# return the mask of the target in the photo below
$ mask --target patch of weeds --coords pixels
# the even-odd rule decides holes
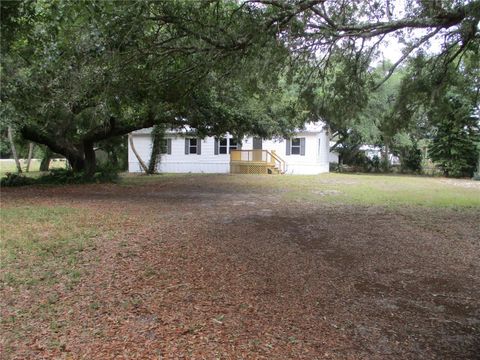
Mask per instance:
[[[26,291],[33,295],[31,300],[27,303],[23,301],[12,302],[8,310],[17,316],[17,322],[10,332],[9,341],[15,341],[26,336],[33,331],[28,328],[29,324],[36,324],[41,321],[49,324],[52,333],[60,333],[62,324],[58,322],[58,314],[63,311],[65,305],[61,299],[61,294],[55,285],[61,283],[63,289],[71,290],[80,282],[83,275],[83,269],[78,266],[82,264],[82,253],[90,249],[90,245],[99,230],[88,211],[74,208],[55,206],[18,206],[16,207],[0,208],[0,215],[2,222],[0,229],[0,262],[3,284],[13,288],[13,294],[6,301],[11,301],[14,296],[20,296]],[[52,347],[62,347],[61,343],[53,343]]]
[[[158,273],[153,267],[147,266],[144,273],[144,277],[148,278],[155,277],[159,274]]]
[[[93,311],[95,311],[99,310],[100,306],[100,303],[96,301],[89,303],[89,309]]]
[[[100,329],[97,328],[93,330],[93,335],[98,338],[104,338],[105,336],[104,332]]]
[[[69,290],[73,290],[80,282],[81,276],[82,276],[82,272],[81,271],[74,268],[66,271],[67,281],[65,284],[65,288]]]
[[[6,286],[17,286],[21,284],[21,282],[16,275],[12,272],[5,272],[2,280]]]
[[[65,344],[58,339],[54,338],[49,340],[49,347],[52,349],[63,351],[67,350],[66,349],[66,344]]]
[[[50,330],[54,333],[58,333],[62,330],[63,326],[63,323],[59,322],[55,320],[52,320],[49,325]]]
[[[255,346],[257,346],[261,345],[261,341],[258,339],[254,339],[250,340],[250,343]]]
[[[47,302],[49,305],[53,305],[57,303],[59,300],[59,295],[55,293],[54,294],[50,294],[47,298]]]
[[[17,321],[17,317],[13,314],[9,314],[11,315],[5,316],[0,318],[0,324],[15,324]]]
[[[37,316],[43,321],[47,321],[53,317],[51,316],[56,316],[57,314],[57,308],[55,303],[51,303],[51,302],[47,300],[47,301],[42,303],[38,306],[37,310],[34,315],[36,318]]]
[[[41,281],[48,285],[53,285],[57,283],[58,283],[58,276],[54,269],[48,269],[41,273],[40,274],[39,278],[38,276],[38,281]]]
[[[2,267],[6,268],[23,269],[15,272],[18,278],[20,274],[26,275],[44,273],[40,276],[35,276],[38,280],[43,281],[57,277],[55,270],[58,264],[65,261],[70,265],[75,265],[78,260],[78,254],[84,251],[88,243],[95,234],[97,230],[87,223],[86,213],[82,213],[76,209],[61,207],[18,207],[16,208],[0,209],[0,215],[3,221],[3,225],[0,229],[0,235],[2,239],[0,251]]]
[[[194,324],[190,326],[183,332],[186,334],[193,334],[197,333],[202,330],[205,326],[205,324]]]
[[[136,251],[129,249],[123,253],[123,257],[127,258],[131,258],[139,256],[138,255]]]
[[[67,273],[71,281],[75,281],[79,280],[82,274],[79,270],[73,269],[72,269],[67,272]]]
[[[121,302],[121,307],[125,309],[138,308],[143,302],[143,300],[141,298],[137,297],[132,297],[132,298],[125,300]]]
[[[288,336],[288,341],[292,344],[297,344],[298,342],[298,341],[294,336],[290,336],[289,338]]]

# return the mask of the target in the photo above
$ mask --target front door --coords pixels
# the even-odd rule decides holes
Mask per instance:
[[[254,137],[253,140],[253,161],[257,162],[262,161],[262,138],[256,137]]]

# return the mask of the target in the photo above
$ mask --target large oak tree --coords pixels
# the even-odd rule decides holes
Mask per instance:
[[[66,1],[38,2],[2,1],[2,106],[2,120],[14,125],[26,139],[47,145],[52,151],[65,155],[74,169],[92,174],[95,170],[94,146],[99,142],[138,129],[162,123],[174,126],[189,125],[204,133],[220,133],[228,130],[269,136],[290,130],[312,116],[343,119],[363,106],[361,92],[373,85],[368,75],[370,62],[383,42],[393,36],[404,44],[404,54],[387,74],[432,39],[442,37],[443,49],[434,60],[445,66],[479,44],[478,25],[480,17],[480,1],[406,1],[403,11],[393,8],[392,1],[267,0],[235,1],[137,1],[119,2]],[[343,100],[348,111],[336,111]],[[347,104],[355,92],[357,101]],[[312,97],[321,97],[321,101],[312,101]]]

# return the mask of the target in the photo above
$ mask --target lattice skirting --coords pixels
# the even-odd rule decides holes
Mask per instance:
[[[270,169],[272,165],[260,164],[230,164],[230,171],[231,173],[242,174],[268,174],[268,169]]]

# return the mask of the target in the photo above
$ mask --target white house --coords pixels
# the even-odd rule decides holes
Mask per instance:
[[[382,148],[377,146],[371,145],[362,145],[359,150],[364,152],[366,157],[367,157],[371,160],[375,157],[380,158],[378,159],[382,158]],[[393,165],[400,165],[400,161],[398,157],[390,153],[388,153],[388,159],[390,164]]]
[[[263,139],[255,137],[246,137],[238,141],[228,134],[220,138],[212,137],[198,138],[191,132],[185,129],[167,131],[162,149],[162,154],[157,168],[158,172],[175,173],[227,173],[231,172],[248,173],[277,173],[300,174],[316,174],[329,172],[329,137],[323,122],[307,123],[304,129],[297,131],[290,139]],[[136,131],[131,134],[136,152],[145,163],[149,163],[152,147],[151,128]],[[129,172],[141,172],[140,164],[129,143],[128,154]]]

